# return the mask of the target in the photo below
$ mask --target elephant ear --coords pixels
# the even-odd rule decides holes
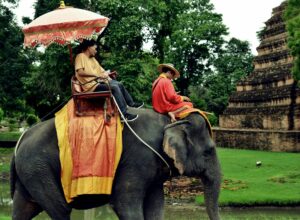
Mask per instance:
[[[179,121],[172,124],[166,126],[165,129],[163,143],[163,147],[164,151],[168,156],[174,160],[174,165],[178,170],[181,175],[184,173],[185,167],[184,165],[187,159],[187,147],[186,149],[187,139],[186,134],[183,129],[184,124],[189,122],[185,120],[181,121]]]

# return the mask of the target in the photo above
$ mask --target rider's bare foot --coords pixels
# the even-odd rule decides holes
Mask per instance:
[[[171,121],[172,123],[177,121],[175,117],[175,114],[172,112],[168,112],[169,117],[170,115]]]

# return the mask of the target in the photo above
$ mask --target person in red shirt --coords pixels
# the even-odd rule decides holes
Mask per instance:
[[[158,112],[163,114],[167,114],[171,117],[171,122],[176,122],[176,114],[188,108],[192,108],[193,106],[190,99],[185,96],[181,96],[177,94],[171,80],[178,78],[180,75],[179,71],[174,68],[173,64],[161,64],[157,66],[160,76],[153,82],[152,87],[152,101],[153,109]]]

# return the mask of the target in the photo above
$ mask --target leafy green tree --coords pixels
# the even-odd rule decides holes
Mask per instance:
[[[34,18],[36,18],[48,12],[52,11],[56,9],[60,6],[60,1],[58,0],[53,1],[45,0],[37,0],[34,5],[35,10],[35,14]],[[66,6],[70,6],[78,8],[87,9],[90,7],[91,7],[92,2],[96,2],[95,1],[83,0],[65,0],[64,2]]]
[[[187,89],[189,85],[196,85],[201,82],[204,75],[209,72],[214,60],[221,48],[224,42],[223,37],[228,34],[227,29],[222,22],[222,15],[213,12],[214,7],[209,0],[192,0],[182,1],[158,0],[149,2],[149,17],[153,17],[154,21],[148,20],[150,37],[154,40],[154,45],[153,49],[155,54],[161,62],[171,62],[178,68],[181,73],[181,77],[177,82],[178,87],[184,95],[187,93]]]
[[[300,80],[300,4],[299,0],[288,0],[288,2],[285,13],[285,19],[287,24],[288,38],[288,45],[291,50],[291,52],[295,59],[294,62],[293,70],[293,74],[296,80]]]
[[[224,50],[215,61],[214,65],[215,69],[214,71],[207,75],[202,84],[190,87],[191,97],[194,100],[197,96],[195,98],[195,91],[198,91],[198,96],[203,100],[200,106],[197,107],[206,109],[213,112],[217,115],[221,114],[225,109],[228,103],[228,99],[231,93],[235,90],[237,82],[252,72],[254,68],[252,64],[253,58],[249,44],[247,41],[241,41],[235,38],[231,38],[226,45]]]
[[[30,75],[24,80],[24,84],[26,89],[26,99],[28,104],[35,109],[39,117],[42,118],[53,110],[62,103],[63,103],[69,99],[71,95],[71,91],[70,82],[71,77],[74,73],[73,67],[70,61],[70,55],[67,47],[62,47],[58,45],[54,44],[46,49],[44,53],[38,53],[39,55],[35,57],[35,62],[31,66]],[[31,51],[35,51],[32,48]],[[48,116],[54,116],[52,114]]]
[[[19,1],[0,1],[0,24],[2,28],[0,30],[0,38],[2,39],[0,43],[0,106],[4,111],[6,116],[14,116],[16,112],[22,112],[26,111],[26,104],[24,95],[25,93],[22,80],[27,74],[29,69],[29,65],[32,59],[30,54],[28,54],[24,51],[22,43],[23,43],[23,35],[15,20],[15,17],[10,8],[14,8]]]
[[[153,53],[158,59],[160,63],[165,62],[166,54],[167,47],[166,42],[170,37],[174,31],[174,27],[178,24],[178,20],[177,16],[185,12],[186,4],[188,4],[183,1],[177,0],[170,1],[172,0],[156,0],[152,1],[146,1],[144,7],[146,19],[146,30],[148,34],[147,39],[153,41],[153,45],[152,49]]]
[[[136,100],[145,101],[149,104],[151,103],[151,83],[153,79],[152,75],[155,69],[152,68],[156,66],[155,60],[147,53],[143,51],[143,45],[145,37],[143,29],[145,25],[144,6],[144,1],[138,0],[125,1],[115,0],[103,0],[95,6],[100,13],[110,18],[110,23],[106,33],[100,41],[101,45],[100,54],[100,58],[101,62],[106,69],[116,70],[119,73],[118,80],[122,82],[133,96]]]

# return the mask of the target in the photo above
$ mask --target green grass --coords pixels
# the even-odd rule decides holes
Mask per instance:
[[[9,216],[5,216],[1,214],[0,215],[0,219],[3,220],[10,220],[12,218]]]
[[[218,156],[220,160],[223,175],[221,192],[219,200],[219,204],[225,206],[237,206],[270,205],[276,205],[280,206],[289,205],[300,205],[300,153],[293,153],[271,152],[248,150],[243,150],[218,148]],[[199,196],[195,199],[198,203],[203,204],[203,196]],[[256,167],[256,161],[261,161],[262,163],[261,167]]]
[[[19,138],[21,134],[20,132],[0,132],[0,141],[17,141]]]
[[[0,177],[8,173],[9,173],[10,167],[10,161],[14,151],[14,148],[0,148]]]

